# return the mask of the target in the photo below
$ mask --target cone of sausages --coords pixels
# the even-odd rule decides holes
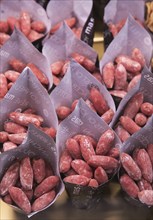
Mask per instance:
[[[52,137],[55,138],[58,122],[57,116],[53,105],[49,96],[47,92],[29,68],[27,66],[24,70],[6,95],[0,103],[1,107],[0,135],[1,151],[3,152],[13,148],[15,148],[21,144],[27,136],[28,125],[31,123],[39,129],[47,134]]]
[[[57,147],[60,159],[59,162],[59,169],[63,180],[65,185],[66,190],[70,198],[72,203],[76,208],[85,209],[89,209],[95,207],[99,201],[99,200],[103,198],[103,193],[108,187],[110,181],[116,173],[118,169],[119,165],[119,150],[121,142],[118,137],[115,133],[103,120],[99,120],[99,118],[96,113],[91,110],[82,99],[80,99],[74,111],[64,120],[60,124],[58,128],[57,135]]]
[[[153,207],[153,115],[148,121],[147,123],[141,130],[134,134],[121,146],[120,151],[121,151],[120,156],[121,167],[119,171],[119,181],[122,189],[124,193],[124,197],[130,202],[135,205],[140,206],[144,205],[149,207]]]
[[[92,46],[94,34],[94,22],[95,24],[93,13],[93,1],[89,0],[88,3],[84,1],[77,1],[73,0],[69,1],[69,0],[64,1],[64,4],[61,4],[61,2],[57,0],[54,1],[50,1],[47,6],[46,11],[49,18],[51,22],[51,27],[50,34],[54,34],[59,28],[64,20],[67,24],[72,30],[77,37],[82,40],[88,44]]]
[[[135,21],[133,17],[130,14],[125,25],[119,33],[114,39],[105,52],[104,55],[100,61],[100,70],[104,83],[112,96],[113,96],[117,105],[125,95],[137,84],[141,77],[141,73],[145,65],[148,67],[150,66],[151,58],[152,58],[153,44],[150,36],[148,32]]]
[[[129,14],[131,14],[138,23],[144,27],[145,5],[145,1],[141,0],[130,1],[126,0],[121,1],[119,0],[110,0],[108,4],[106,6],[104,10],[104,34],[104,43],[105,49],[108,47],[111,42],[118,34],[125,24],[127,17],[128,19]]]
[[[83,67],[80,64],[73,60],[71,60],[69,67],[66,74],[65,75],[62,80],[56,88],[51,92],[50,96],[53,103],[54,104],[59,121],[60,121],[66,118],[74,109],[79,99],[82,98],[90,108],[98,114],[105,122],[109,124],[111,121],[116,111],[115,104],[111,96],[105,86],[102,84],[97,80]]]
[[[18,0],[12,1],[2,0],[0,4],[1,12],[1,20],[0,18],[1,31],[0,29],[1,40],[0,44],[3,45],[9,38],[9,37],[12,33],[15,27],[22,31],[22,32],[30,41],[34,43],[34,45],[39,47],[41,44],[42,39],[46,36],[50,29],[50,22],[47,16],[46,12],[42,6],[34,1],[35,0],[21,0],[23,1]]]
[[[0,69],[0,73],[3,73],[3,77],[1,74],[0,77],[3,78],[3,84],[7,85],[6,86],[5,92],[2,93],[0,98],[3,98],[6,93],[17,79],[20,75],[23,70],[26,66],[29,67],[44,87],[48,90],[52,87],[53,82],[52,75],[50,69],[49,63],[47,61],[46,57],[39,52],[30,42],[23,34],[21,31],[15,28],[13,33],[10,38],[0,49],[0,58],[1,62]]]
[[[35,125],[30,124],[28,128],[27,138],[19,147],[5,152],[0,155],[0,197],[3,201],[9,205],[15,210],[21,212],[29,217],[47,208],[52,205],[61,194],[64,190],[64,186],[60,177],[58,166],[58,160],[57,149],[55,143],[52,138],[43,132],[39,130]]]
[[[95,65],[97,58],[97,54],[95,50],[84,42],[80,40],[76,37],[72,31],[65,22],[64,22],[59,29],[55,34],[45,41],[42,51],[43,55],[45,55],[48,61],[51,66],[51,70],[53,75],[53,81],[55,86],[58,85],[61,80],[65,74],[70,61],[70,58],[73,58],[90,72],[93,74],[95,72],[99,74],[100,76],[99,72],[95,66]]]
[[[122,100],[110,125],[115,131],[123,143],[124,142],[130,137],[130,136],[139,131],[146,125],[150,117],[152,116],[153,112],[153,97],[152,93],[153,85],[152,86],[153,80],[153,73],[149,71],[149,70],[146,66],[143,70],[141,80],[137,85],[137,86],[130,91]]]

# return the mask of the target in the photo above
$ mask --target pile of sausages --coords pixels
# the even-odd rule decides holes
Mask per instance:
[[[0,195],[5,202],[12,205],[17,205],[21,209],[27,214],[37,211],[41,210],[50,204],[54,199],[56,195],[57,187],[61,179],[53,173],[51,166],[47,163],[41,158],[34,158],[30,159],[29,157],[26,157],[20,161],[15,162],[8,168],[3,177],[0,183]]]
[[[120,177],[120,183],[123,190],[131,197],[135,199],[138,199],[143,203],[149,206],[153,206],[153,144],[148,144],[146,148],[136,148],[130,155],[126,153],[121,153],[120,158],[123,169],[122,173]]]
[[[17,146],[21,144],[26,137],[27,136],[28,126],[30,123],[34,125],[41,130],[51,137],[55,139],[56,131],[53,127],[47,127],[43,126],[43,122],[44,120],[40,115],[36,114],[35,110],[28,108],[30,109],[27,109],[22,112],[11,112],[9,115],[8,120],[4,122],[4,131],[0,131],[0,143],[4,144],[3,145],[3,147],[2,152],[16,148]]]
[[[0,20],[0,46],[2,46],[10,37],[15,27],[19,29],[31,42],[35,41],[43,37],[45,33],[46,29],[46,28],[45,24],[41,21],[34,21],[31,17],[29,13],[25,11],[20,12],[20,16],[18,18],[11,16],[6,19],[8,20]]]
[[[102,184],[106,183],[112,176],[118,168],[119,164],[118,157],[119,159],[119,149],[114,146],[114,138],[115,140],[114,130],[108,129],[99,138],[98,142],[90,136],[78,134],[71,138],[68,138],[65,144],[65,148],[62,153],[60,159],[60,173],[64,174],[65,178],[62,180],[65,182],[76,184],[84,186],[97,187]]]

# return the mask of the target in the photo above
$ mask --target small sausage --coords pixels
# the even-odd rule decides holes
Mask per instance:
[[[20,23],[18,19],[12,16],[10,16],[7,18],[7,22],[9,26],[9,27],[13,33],[14,27],[15,27],[20,30]]]
[[[91,179],[89,182],[88,186],[97,188],[99,185],[96,179]]]
[[[115,114],[113,110],[110,108],[109,110],[104,113],[101,117],[108,125],[112,120],[114,115]]]
[[[28,126],[29,124],[30,123],[31,123],[37,126],[38,128],[41,124],[41,123],[39,119],[38,119],[36,115],[32,114],[29,114],[17,112],[11,112],[9,115],[9,119],[10,119],[16,123],[17,123],[23,126]]]
[[[115,67],[113,63],[112,62],[108,62],[110,63],[107,63],[104,67],[102,71],[102,77],[105,84],[108,89],[113,88],[115,77]]]
[[[20,73],[16,71],[12,70],[9,70],[4,73],[4,74],[9,81],[14,82],[17,80],[20,75]]]
[[[7,194],[8,192],[8,190],[10,187],[15,185],[18,179],[19,175],[19,163],[17,162],[15,163],[9,167],[7,171],[5,173],[0,183],[0,195],[3,196]]]
[[[3,98],[6,94],[8,92],[7,81],[6,76],[4,74],[0,74],[0,98]]]
[[[47,77],[36,65],[32,63],[28,63],[27,66],[31,69],[34,74],[42,84],[47,85],[48,85],[49,82]]]
[[[120,119],[121,124],[125,130],[126,130],[131,134],[133,134],[141,129],[142,128],[138,126],[132,119],[127,116],[121,116]]]
[[[87,69],[90,73],[91,71],[91,73],[95,71],[95,63],[91,60],[86,57],[85,58],[83,62],[83,65],[85,69]]]
[[[120,178],[120,182],[121,186],[126,193],[131,197],[133,198],[137,198],[138,197],[139,189],[135,182],[134,182],[132,178],[131,178],[126,174],[122,175]]]
[[[17,145],[12,142],[8,141],[7,140],[4,144],[3,142],[3,150],[4,152],[10,150],[11,150],[17,147]]]
[[[122,142],[125,142],[130,136],[129,132],[127,131],[119,124],[119,126],[118,124],[116,128],[115,129],[116,134],[117,134]]]
[[[9,64],[13,69],[14,70],[21,73],[26,66],[26,64],[22,62],[22,61],[15,58],[14,58],[10,60],[9,63]]]
[[[4,125],[4,130],[9,133],[15,134],[22,133],[26,133],[27,129],[24,127],[14,122],[8,121],[9,122],[5,122]]]
[[[2,21],[1,19],[0,24],[0,32],[4,33],[8,33],[9,29],[8,23],[6,21]]]
[[[21,144],[26,137],[27,135],[27,133],[21,133],[17,134],[9,134],[8,137],[9,141],[10,141],[16,144]]]
[[[153,144],[148,144],[147,149],[148,154],[152,163],[152,167],[153,165]]]
[[[107,174],[103,168],[99,166],[99,167],[96,168],[94,172],[94,177],[97,181],[99,184],[103,184],[108,181],[108,177]]]
[[[122,165],[130,177],[135,180],[140,180],[142,175],[141,171],[137,164],[133,159],[131,156],[126,153],[121,153],[120,158]]]
[[[28,36],[27,37],[31,43],[32,42],[33,42],[45,36],[44,35],[44,34],[36,32],[35,30],[30,30],[30,32]]]
[[[46,29],[45,24],[41,21],[33,21],[31,24],[31,28],[37,32],[42,33],[46,31]]]
[[[122,90],[111,90],[109,91],[112,96],[118,97],[122,99],[124,98],[127,93],[128,92],[126,92]]]
[[[66,148],[72,157],[72,158],[77,159],[81,159],[82,158],[81,153],[80,147],[78,143],[75,139],[71,138],[68,138],[66,142]]]
[[[34,193],[35,198],[37,198],[50,191],[56,186],[59,184],[59,177],[57,176],[50,176],[46,178],[35,188]]]
[[[145,149],[139,149],[137,153],[136,159],[136,163],[137,163],[141,171],[143,178],[149,182],[152,183],[153,177],[153,170],[151,161],[148,154]]]
[[[8,139],[8,133],[4,131],[0,131],[0,143],[3,143],[7,141]]]
[[[46,174],[45,170],[46,170],[45,162],[44,160],[40,158],[41,159],[33,159],[32,162],[33,171],[34,179],[38,184],[45,178]]]
[[[151,116],[153,113],[153,105],[152,104],[148,102],[144,102],[141,106],[140,108],[142,113],[147,116]]]
[[[72,159],[72,158],[68,152],[68,151],[66,148],[62,153],[61,158],[60,156],[59,168],[61,173],[64,173],[70,170]]]
[[[134,120],[135,120],[136,124],[139,126],[143,127],[147,122],[147,117],[142,113],[137,113]]]
[[[26,12],[21,12],[20,19],[20,25],[21,31],[25,34],[23,35],[28,36],[30,32],[31,28],[31,20],[30,15]]]
[[[140,191],[145,190],[152,190],[152,187],[150,183],[146,180],[142,178],[138,183],[138,186]]]
[[[73,176],[68,176],[63,179],[64,182],[66,182],[79,185],[86,186],[89,184],[90,179],[87,177],[80,175],[71,175]]]
[[[115,78],[114,85],[114,89],[117,90],[126,90],[127,86],[127,73],[125,67],[123,65],[119,63],[118,65],[117,63],[117,67],[116,67],[114,76]]]
[[[32,205],[32,211],[35,212],[41,210],[47,206],[54,200],[55,196],[56,195],[55,190],[53,190],[51,191],[46,193],[41,196],[34,201]]]
[[[139,191],[138,196],[139,200],[143,203],[149,206],[153,206],[153,190],[144,190],[140,192]]]
[[[90,93],[89,98],[93,104],[95,109],[96,109],[97,113],[100,115],[104,114],[109,108],[107,103],[104,97],[100,92],[99,90],[93,87],[90,89]]]
[[[114,131],[110,129],[107,130],[101,135],[97,144],[96,150],[96,154],[104,155],[109,151],[112,146],[114,142],[115,134],[114,136]]]
[[[131,73],[135,73],[140,71],[142,67],[141,67],[140,63],[137,63],[139,62],[132,60],[129,56],[123,55],[118,56],[115,60],[115,62],[119,64],[119,63],[123,65],[127,71],[130,71]]]
[[[23,188],[23,189],[28,190],[32,190],[33,186],[33,171],[29,157],[25,157],[27,158],[22,159],[20,163],[20,171],[19,169],[20,176],[20,182]]]
[[[75,171],[80,175],[87,176],[85,177],[91,178],[93,177],[93,173],[91,167],[84,161],[80,159],[76,159],[71,162],[71,166],[74,170]]]
[[[84,56],[77,53],[73,53],[71,56],[73,59],[81,65],[83,65],[83,63],[85,59],[85,57]]]
[[[141,78],[141,74],[137,74],[139,75],[134,76],[130,82],[129,83],[127,89],[128,92],[132,89],[137,85]]]
[[[0,45],[1,45],[5,44],[9,39],[10,37],[11,36],[5,33],[0,33]]]
[[[64,119],[71,113],[71,109],[69,107],[63,106],[59,106],[56,110],[57,115],[59,119],[63,120]]]
[[[27,214],[31,213],[31,205],[29,200],[26,195],[20,188],[16,187],[13,187],[13,186],[9,188],[9,193],[13,201]]]
[[[87,163],[91,166],[97,168],[98,166],[102,166],[103,168],[107,170],[110,169],[115,169],[117,168],[119,164],[117,160],[114,158],[108,156],[94,155],[92,156],[91,156]]]
[[[91,141],[84,135],[82,135],[82,137],[80,139],[80,147],[82,155],[82,156],[86,162],[87,161],[88,161],[92,155],[95,155],[95,152]]]
[[[143,98],[143,93],[139,92],[135,94],[129,101],[126,106],[124,110],[123,116],[127,116],[132,119],[135,117],[139,110],[143,102],[144,96]]]
[[[136,61],[141,64],[142,69],[146,63],[145,58],[141,51],[137,48],[134,48],[132,52],[132,59]]]
[[[51,70],[53,75],[59,75],[62,70],[64,63],[64,61],[60,60],[62,61],[58,61],[56,62],[51,64]]]

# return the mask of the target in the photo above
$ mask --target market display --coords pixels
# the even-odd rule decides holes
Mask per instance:
[[[148,209],[153,207],[153,140],[152,136],[153,124],[153,46],[152,37],[153,5],[152,1],[128,1],[110,0],[104,10],[103,22],[104,26],[104,54],[99,60],[97,51],[91,47],[93,40],[93,32],[95,23],[93,1],[66,1],[63,5],[60,1],[18,0],[14,3],[7,0],[1,0],[0,5],[2,15],[0,21],[0,107],[1,111],[0,132],[0,199],[15,210],[21,212],[29,218],[53,205],[65,190],[73,206],[80,209],[91,209],[96,205],[115,176],[115,183],[119,187],[123,197],[134,206],[143,206]],[[107,195],[114,197],[113,193],[109,190]]]

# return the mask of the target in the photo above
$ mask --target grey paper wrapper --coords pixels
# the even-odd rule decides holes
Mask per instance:
[[[151,81],[153,78],[153,73],[149,71],[150,70],[146,67],[145,67],[142,72],[142,76],[140,81],[135,88],[134,88],[124,97],[120,103],[115,115],[113,118],[112,122],[110,124],[111,127],[114,128],[123,112],[127,104],[134,95],[139,92],[142,92],[144,97],[144,102],[149,102],[153,104],[153,82]]]
[[[31,124],[28,128],[28,132],[27,139],[17,148],[9,151],[3,152],[5,153],[0,154],[0,179],[1,179],[6,171],[14,162],[22,160],[24,157],[37,158],[41,158],[43,159],[52,167],[54,174],[60,177],[60,175],[58,167],[58,155],[55,143],[52,138],[47,135],[43,132],[41,131]],[[61,179],[60,178],[60,183],[56,190],[56,195],[54,199],[48,206],[41,210],[41,211],[47,208],[53,204],[56,200],[62,193],[64,190],[64,185]],[[32,213],[27,216],[30,217],[39,212],[41,212],[39,211],[37,212],[32,212]],[[11,206],[16,210],[22,212],[21,209],[18,208],[14,206]]]
[[[65,147],[65,143],[68,138],[72,137],[77,134],[81,134],[88,135],[92,137],[97,141],[100,137],[102,133],[103,133],[110,128],[103,120],[99,120],[99,118],[96,113],[91,110],[82,99],[80,99],[75,109],[66,119],[61,122],[58,128],[56,140],[57,142],[57,148],[59,155],[60,156]],[[107,183],[101,185],[97,188],[96,189],[91,187],[85,186],[76,185],[76,184],[65,183],[66,191],[67,191],[69,195],[73,205],[77,208],[89,209],[95,207],[101,198],[109,183],[110,179]],[[115,133],[114,147],[119,147],[120,149],[121,143],[117,135]]]
[[[36,113],[42,116],[44,120],[43,125],[44,126],[57,128],[58,124],[57,116],[53,105],[49,96],[47,92],[43,87],[35,76],[29,68],[25,68],[23,72],[21,74],[18,79],[8,92],[0,103],[0,112],[1,118],[0,125],[0,129],[2,132],[4,123],[8,118],[8,114],[11,112],[18,110],[20,111],[29,108],[36,110]]]
[[[52,87],[53,81],[51,72],[48,61],[47,61],[46,57],[39,52],[30,42],[22,33],[21,31],[15,28],[13,33],[10,38],[0,49],[0,61],[1,59],[0,72],[5,72],[5,71],[10,69],[9,62],[10,59],[15,58],[19,59],[20,60],[26,64],[30,62],[36,65],[47,77],[49,81],[49,89]]]
[[[130,154],[137,148],[147,148],[148,143],[149,144],[153,144],[153,115],[148,121],[148,122],[141,130],[134,134],[121,146],[120,151],[120,152],[124,152]],[[137,199],[133,199],[135,198],[130,197],[125,193],[127,192],[123,192],[123,195],[127,201],[133,205],[140,206],[147,206],[143,204]],[[119,178],[122,173],[122,169],[120,169],[118,175]]]
[[[114,39],[109,46],[105,52],[104,55],[100,61],[100,69],[101,73],[104,66],[106,64],[111,61],[114,61],[117,56],[122,54],[130,56],[133,49],[136,48],[140,49],[144,56],[146,61],[146,65],[149,67],[153,51],[153,44],[150,36],[148,32],[137,23],[131,15],[130,14],[126,22],[126,23],[122,29],[119,33]]]
[[[42,51],[42,52],[46,57],[49,63],[51,64],[57,61],[61,60],[65,60],[70,57],[72,53],[78,53],[88,58],[94,62],[95,63],[96,63],[97,55],[96,51],[91,47],[84,42],[75,37],[74,33],[72,31],[67,25],[65,22],[63,24],[55,34],[45,41]]]
[[[117,23],[123,19],[126,19],[129,15],[129,13],[134,17],[138,18],[140,21],[144,22],[144,18],[145,12],[144,7],[145,9],[145,1],[143,0],[136,0],[132,1],[126,0],[111,0],[107,5],[105,8],[104,13],[104,19],[105,23],[107,23],[112,22],[116,24]]]
[[[74,16],[77,18],[77,27],[83,27],[90,13],[92,8],[93,2],[92,0],[88,0],[88,2],[80,0],[60,0],[62,1],[56,0],[51,0],[48,4],[46,9],[47,13],[48,16],[51,22],[51,27],[52,27],[59,22],[60,22],[67,18]]]
[[[65,76],[63,78],[59,85],[51,92],[50,96],[53,103],[55,107],[55,109],[63,105],[69,107],[70,107],[74,100],[81,98],[85,100],[89,98],[90,90],[91,86],[93,86],[98,87],[100,91],[103,95],[108,104],[109,107],[115,112],[116,112],[115,104],[111,96],[105,86],[98,81],[84,68],[79,64],[73,60],[71,60],[70,65]]]

